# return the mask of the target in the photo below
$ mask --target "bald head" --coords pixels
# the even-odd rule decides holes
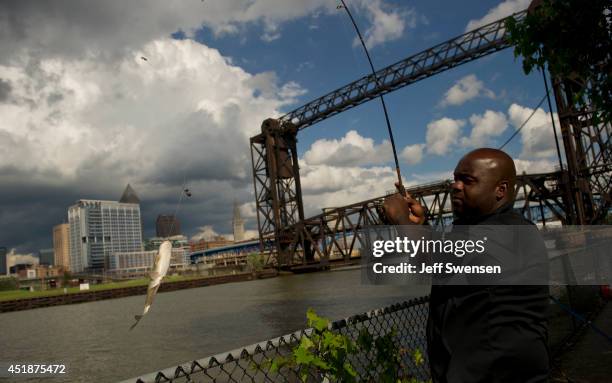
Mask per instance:
[[[504,180],[506,180],[511,183],[513,189],[516,181],[516,169],[513,159],[506,153],[498,149],[486,148],[480,148],[466,154],[460,161],[475,161],[487,172],[498,182]]]
[[[453,206],[455,213],[459,216],[467,216],[474,217],[489,214],[505,204],[513,201],[516,178],[516,172],[514,163],[511,157],[501,150],[489,148],[481,148],[468,153],[460,160],[454,172],[455,181],[452,186],[453,192]]]

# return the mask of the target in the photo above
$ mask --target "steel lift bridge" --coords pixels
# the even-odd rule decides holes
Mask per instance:
[[[366,226],[383,224],[377,210],[384,200],[382,196],[342,207],[325,209],[322,214],[306,218],[304,213],[297,152],[297,134],[302,130],[323,120],[385,94],[511,46],[505,26],[504,18],[434,46],[350,83],[302,106],[277,119],[266,119],[262,124],[260,133],[250,139],[258,224],[261,248],[274,243],[273,260],[277,267],[294,270],[305,268],[324,268],[328,266],[331,253],[340,254],[343,259],[348,260],[358,241],[363,244],[359,230]],[[601,223],[611,208],[612,159],[611,124],[593,123],[593,108],[581,108],[574,101],[574,94],[587,85],[578,79],[552,78],[553,88],[559,119],[565,159],[563,167],[555,172],[540,174],[524,174],[518,176],[516,192],[524,215],[531,219],[535,209],[543,218],[545,209],[564,224],[582,225]],[[425,206],[430,224],[442,225],[453,216],[450,201],[450,180],[408,188],[409,193]],[[523,11],[510,16],[521,22],[527,13]]]

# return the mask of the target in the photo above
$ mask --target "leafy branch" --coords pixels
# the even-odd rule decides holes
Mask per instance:
[[[520,23],[510,16],[506,21],[510,42],[514,44],[514,55],[523,57],[523,70],[527,75],[534,69],[544,68],[546,64],[554,77],[561,78],[577,79],[585,84],[582,88],[576,90],[573,101],[582,107],[588,107],[589,101],[593,104],[596,120],[602,119],[609,124],[612,116],[612,80],[610,76],[612,72],[611,60],[612,50],[612,3],[608,0],[545,0],[534,2],[524,20]]]
[[[350,357],[359,354],[366,355],[369,362],[365,369],[371,372],[379,371],[376,377],[376,382],[389,383],[419,383],[403,363],[404,356],[411,354],[414,364],[418,366],[425,362],[422,354],[418,349],[411,353],[407,350],[399,347],[395,342],[396,334],[395,329],[380,337],[375,337],[366,328],[362,328],[355,343],[348,337],[330,330],[330,320],[318,316],[311,308],[307,312],[308,326],[313,329],[309,336],[303,336],[300,341],[292,350],[291,355],[277,357],[269,361],[271,372],[277,372],[284,368],[297,370],[300,378],[304,383],[311,375],[324,381],[334,381],[351,383],[358,381],[357,368],[352,364],[355,359]]]

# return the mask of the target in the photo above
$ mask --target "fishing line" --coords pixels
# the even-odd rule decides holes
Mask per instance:
[[[543,103],[546,99],[548,95],[547,91],[546,94],[545,94],[529,116],[521,125],[511,136],[504,144],[499,147],[499,150],[503,149],[524,127],[530,120],[535,114],[538,109]]]
[[[175,224],[177,221],[177,214],[180,208],[181,203],[183,198],[183,195],[186,194],[187,190],[186,185],[186,176],[184,176],[180,194],[179,197],[173,216],[173,218],[169,233],[167,233],[172,235]]]
[[[552,105],[550,98],[547,78],[545,72],[544,68],[542,65],[540,68],[543,78],[545,88],[547,95],[549,111],[555,139],[555,143],[559,162],[560,170],[563,171],[563,164],[561,156],[561,152],[558,139],[557,133],[556,126],[553,114]]]
[[[354,63],[357,67],[361,67],[364,63],[360,60],[359,60],[352,45],[354,40],[354,38],[348,26],[343,22],[341,22],[342,27],[342,31],[347,41],[349,41],[350,47],[350,51],[353,58]]]
[[[382,93],[379,97],[380,98],[384,113],[389,136],[392,148],[398,181],[398,189],[402,195],[407,195],[403,185],[400,170],[395,143],[391,126],[386,106]],[[369,52],[363,39],[360,31],[349,9],[344,0],[340,0],[350,19],[358,36],[362,46],[366,54],[372,73],[377,85],[379,85],[379,80],[373,65]]]

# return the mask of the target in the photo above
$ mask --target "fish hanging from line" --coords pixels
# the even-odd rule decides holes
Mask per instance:
[[[155,296],[161,284],[163,278],[166,274],[169,268],[172,249],[172,244],[169,240],[165,240],[161,244],[157,255],[154,262],[153,268],[150,274],[150,281],[148,286],[146,299],[144,309],[142,315],[135,315],[136,322],[130,327],[130,331],[137,325],[144,315],[146,315],[152,304]]]

